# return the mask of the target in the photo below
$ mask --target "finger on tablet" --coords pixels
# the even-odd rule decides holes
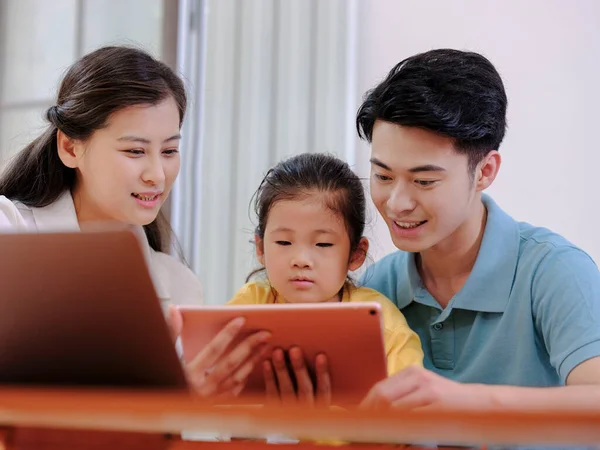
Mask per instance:
[[[236,372],[232,375],[232,379],[237,383],[244,383],[252,372],[255,367],[268,355],[269,350],[269,346],[266,344],[261,344],[261,346],[256,348],[255,353],[238,368]]]
[[[219,361],[215,361],[214,369],[210,375],[219,383],[233,376],[238,369],[246,362],[256,355],[258,348],[262,346],[272,335],[266,331],[260,331],[248,336],[244,341],[239,344],[229,353],[224,356],[221,354],[217,357]],[[230,342],[229,342],[223,351],[226,349]]]
[[[240,317],[232,320],[200,351],[193,361],[193,365],[197,366],[203,370],[207,369],[215,365],[223,355],[228,347],[234,340],[245,323],[245,319]]]
[[[289,352],[291,363],[294,373],[296,379],[298,399],[303,403],[310,405],[314,405],[314,389],[313,382],[308,371],[304,358],[304,355],[299,347],[293,347]]]
[[[263,363],[263,376],[265,383],[267,402],[271,404],[277,404],[281,402],[281,400],[278,387],[277,388],[276,380],[273,367],[269,360],[265,360]]]
[[[315,365],[317,384],[317,400],[320,405],[325,406],[330,406],[332,402],[332,385],[328,365],[327,357],[323,354],[318,354],[315,359]]]
[[[295,403],[297,399],[295,390],[286,361],[284,352],[280,349],[276,349],[273,353],[272,362],[281,398],[284,403]]]
[[[181,313],[177,307],[173,305],[169,305],[168,309],[167,318],[167,324],[172,341],[175,343],[180,335],[183,325],[183,321]]]

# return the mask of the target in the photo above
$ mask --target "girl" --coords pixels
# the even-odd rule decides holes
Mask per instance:
[[[240,304],[346,302],[378,302],[382,306],[385,344],[389,376],[411,365],[422,365],[423,353],[418,335],[409,328],[403,315],[387,298],[375,291],[354,285],[347,273],[359,269],[365,260],[369,243],[363,235],[366,209],[364,191],[359,178],[346,163],[332,156],[306,153],[281,162],[268,172],[255,194],[255,210],[258,220],[255,236],[256,256],[263,267],[249,275],[247,282],[228,304]],[[294,394],[282,350],[276,350],[271,361],[264,362],[264,370],[268,396],[284,398]],[[300,349],[291,349],[290,356],[298,386],[298,396],[310,401],[312,396],[312,383],[305,369]],[[317,390],[326,395],[330,390],[325,359],[316,361],[317,373]],[[265,280],[248,281],[257,273],[265,270]]]
[[[148,265],[159,297],[164,305],[201,302],[201,286],[194,274],[180,262],[163,252],[167,247],[170,239],[169,228],[159,212],[178,174],[180,165],[179,150],[180,130],[186,108],[186,97],[183,83],[167,66],[140,50],[122,47],[106,47],[93,52],[76,62],[67,72],[60,86],[56,103],[45,112],[49,124],[45,131],[18,154],[0,178],[0,232],[28,231],[49,231],[79,230],[91,222],[116,221],[133,226],[142,240]],[[190,382],[201,395],[239,392],[245,380],[245,375],[252,366],[269,334],[258,333],[250,337],[229,353],[224,352],[244,323],[242,319],[229,324],[215,340],[186,367]],[[181,319],[173,309],[169,322],[175,336],[180,331]]]

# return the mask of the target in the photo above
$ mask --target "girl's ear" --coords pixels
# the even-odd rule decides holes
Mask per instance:
[[[367,238],[362,237],[356,249],[351,256],[349,266],[349,271],[354,271],[360,268],[363,264],[366,258],[369,246],[369,242]]]
[[[254,236],[255,244],[255,249],[257,258],[260,264],[264,266],[264,244],[262,239],[257,235]]]

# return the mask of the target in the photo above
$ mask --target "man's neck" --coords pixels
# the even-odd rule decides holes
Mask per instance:
[[[443,308],[447,306],[453,296],[462,288],[471,272],[477,258],[484,232],[487,218],[487,210],[480,200],[475,206],[471,217],[460,226],[454,233],[439,244],[419,254],[417,261],[420,275],[427,289]]]

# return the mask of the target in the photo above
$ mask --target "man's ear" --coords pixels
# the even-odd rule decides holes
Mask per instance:
[[[78,167],[80,158],[83,152],[83,144],[79,141],[69,137],[59,129],[57,132],[57,149],[59,157],[65,166],[74,169]]]
[[[369,242],[366,237],[362,237],[356,249],[351,256],[349,266],[349,271],[354,271],[360,268],[363,264],[366,258],[368,251],[369,246]]]
[[[260,264],[264,266],[265,265],[264,260],[264,244],[262,239],[257,235],[254,236],[255,244],[255,249],[257,258]]]
[[[501,163],[501,157],[498,151],[495,150],[488,153],[479,164],[475,173],[475,183],[476,191],[480,192],[488,188],[494,181],[499,171]]]

